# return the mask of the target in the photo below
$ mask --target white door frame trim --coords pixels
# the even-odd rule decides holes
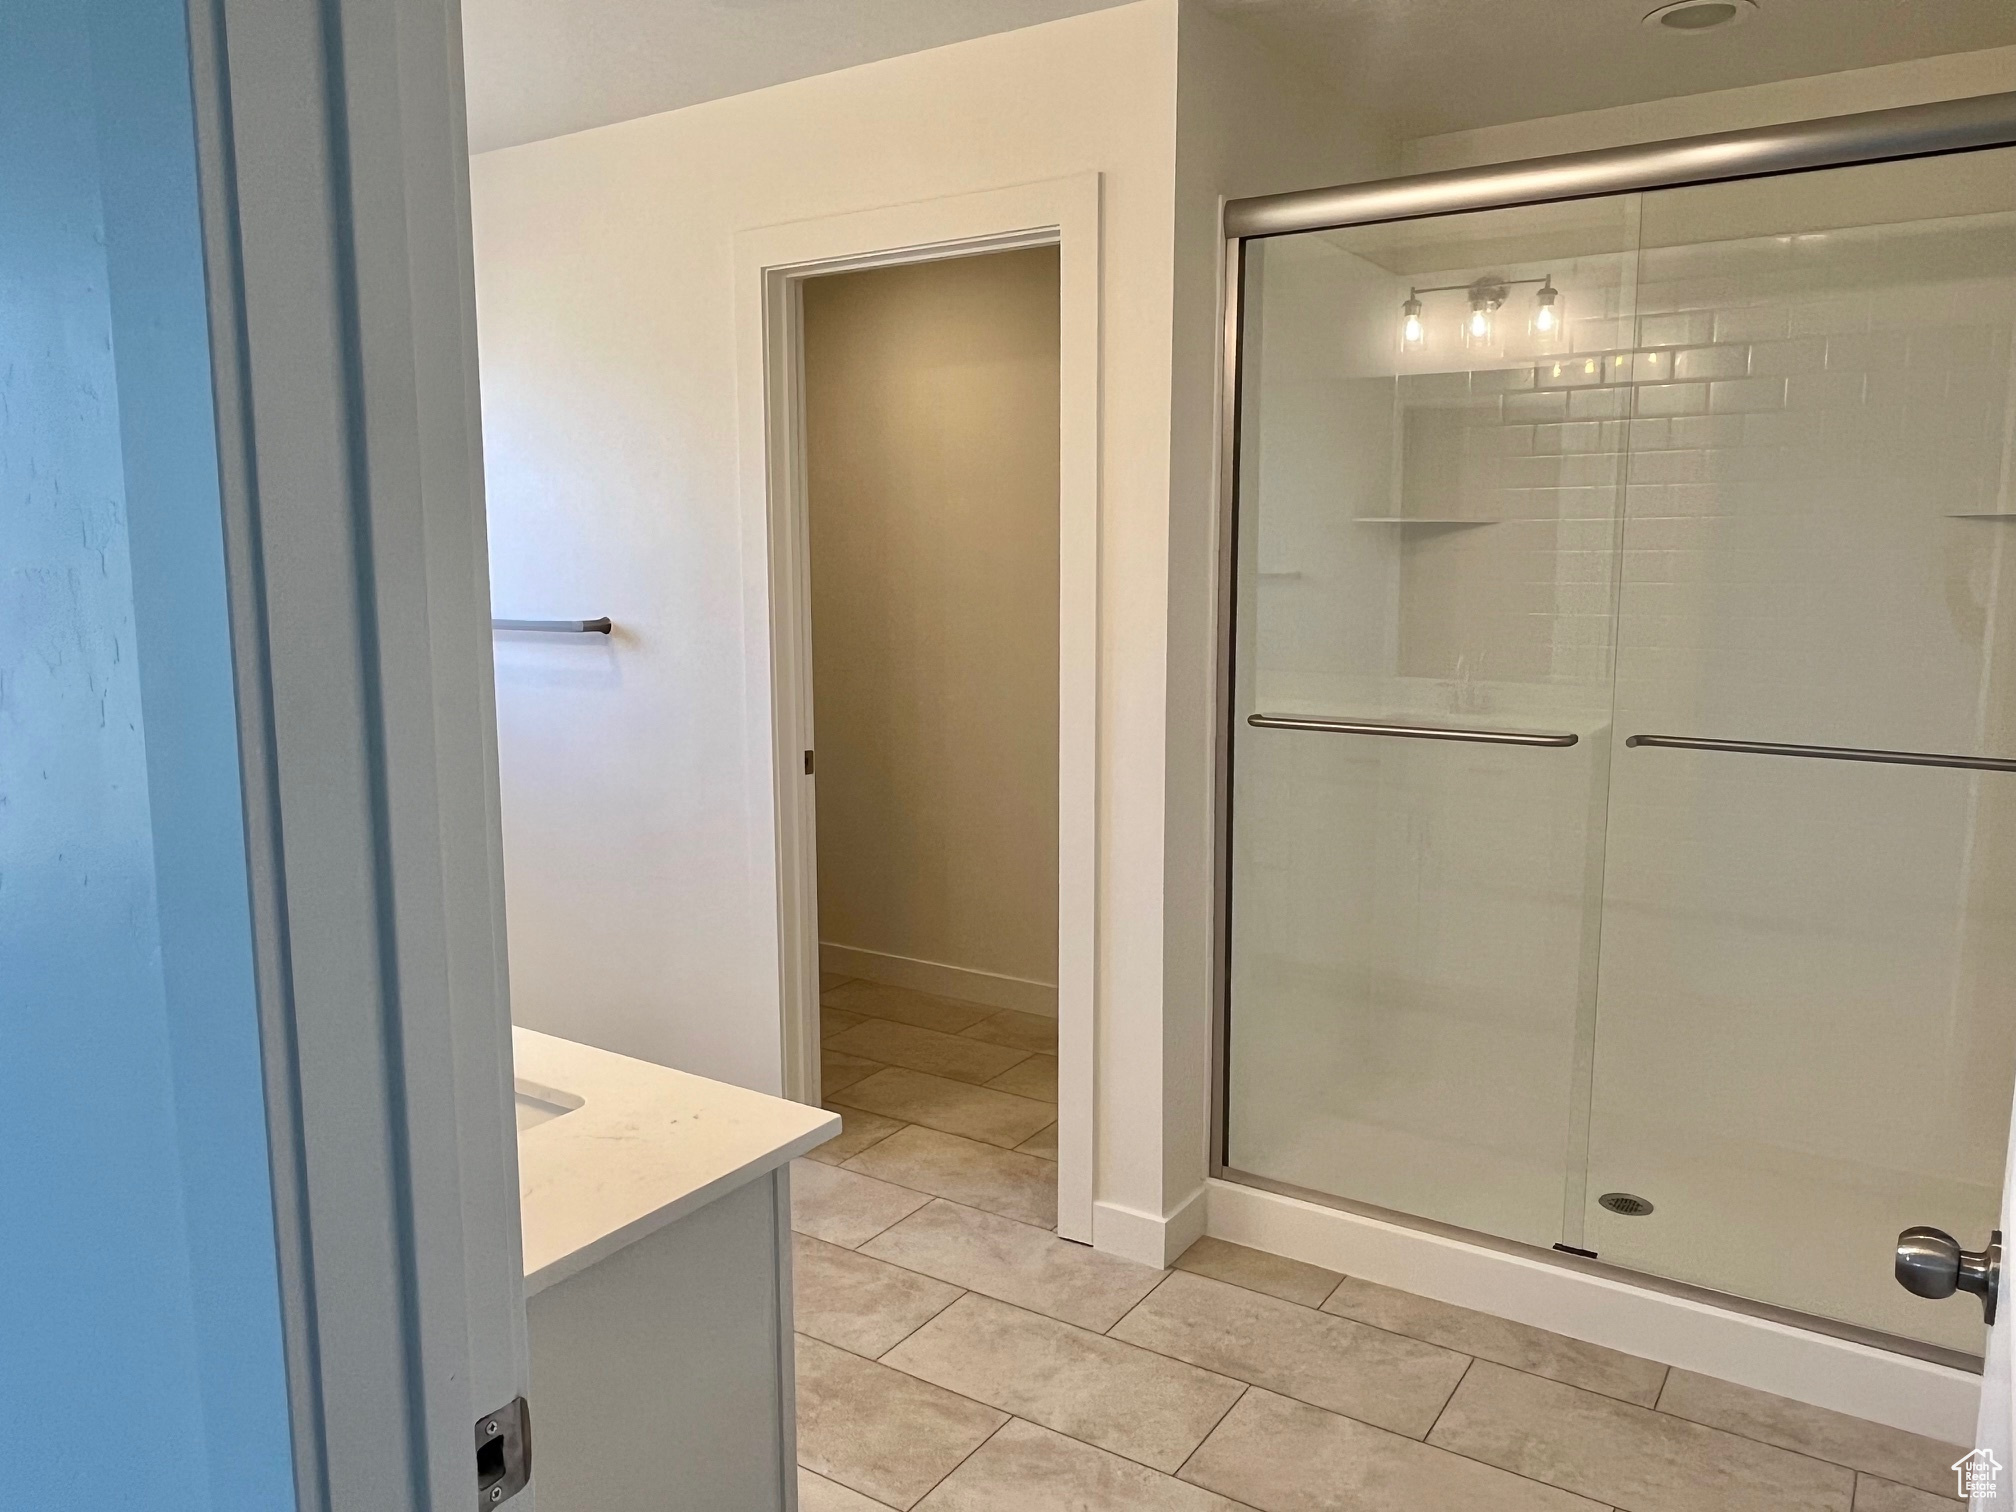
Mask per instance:
[[[749,748],[772,753],[767,782],[748,796],[752,814],[774,817],[783,1087],[787,1096],[818,1102],[818,942],[814,798],[802,770],[802,752],[813,747],[799,300],[805,277],[1048,244],[1060,248],[1059,981],[1059,1234],[1083,1242],[1092,1241],[1098,791],[1101,183],[1097,172],[743,231],[735,243],[740,482],[749,668],[749,703]]]
[[[470,1505],[476,1486],[474,1423],[529,1389],[512,1077],[459,9],[456,0],[191,0],[188,23],[253,934],[298,1512],[414,1512]]]

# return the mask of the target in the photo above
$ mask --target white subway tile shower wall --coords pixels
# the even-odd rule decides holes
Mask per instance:
[[[1623,1263],[1970,1351],[1981,1347],[1978,1319],[1918,1305],[1887,1276],[1888,1237],[1912,1222],[1983,1233],[1995,1222],[2015,1048],[2007,984],[2016,965],[2016,818],[2007,777],[1928,769],[1641,750],[1618,752],[1611,775],[1588,1191],[1640,1191],[1661,1204],[1653,1221],[1588,1208],[1584,1243]],[[1721,427],[1629,453],[1617,655],[1616,731],[1973,754],[2016,752],[2008,667],[2016,624],[2001,585],[2011,526],[1958,516],[2016,506],[2009,494],[2016,233],[2007,215],[1646,251],[1638,295],[1648,310],[1710,321],[1717,339],[1694,364],[1716,372],[1683,412]],[[1911,1127],[1907,1105],[1944,1109],[1931,1126]]]

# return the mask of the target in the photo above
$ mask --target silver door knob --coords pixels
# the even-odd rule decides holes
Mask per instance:
[[[1933,1227],[1919,1226],[1906,1229],[1898,1235],[1894,1273],[1899,1284],[1916,1296],[1937,1300],[1952,1296],[1957,1291],[1967,1291],[1981,1298],[1985,1324],[1994,1324],[2001,1255],[2001,1231],[1994,1231],[1982,1252],[1965,1251],[1948,1233]]]

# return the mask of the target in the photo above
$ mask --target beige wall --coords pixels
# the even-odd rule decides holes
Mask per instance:
[[[804,286],[804,351],[813,620],[820,932],[825,945],[1056,985],[1058,824],[1059,259],[1053,246],[823,277]]]

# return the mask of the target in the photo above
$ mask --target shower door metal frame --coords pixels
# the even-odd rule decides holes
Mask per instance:
[[[1240,1171],[1227,1163],[1232,888],[1233,745],[1238,719],[1235,691],[1243,307],[1246,243],[1278,236],[1808,172],[2016,146],[2016,91],[1737,131],[1229,201],[1223,209],[1224,277],[1219,477],[1217,711],[1214,774],[1214,908],[1210,1176],[1221,1179],[1755,1316],[1980,1374],[1982,1357],[1591,1258],[1532,1245]]]

